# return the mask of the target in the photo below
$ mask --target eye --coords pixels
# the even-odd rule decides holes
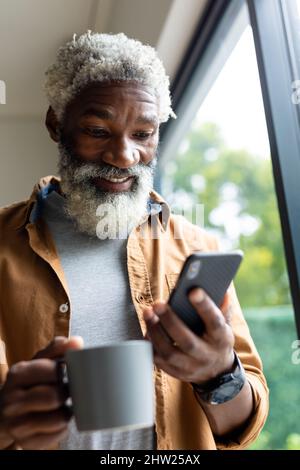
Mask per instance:
[[[102,128],[96,127],[86,127],[85,129],[84,127],[84,132],[89,135],[96,138],[106,138],[110,135],[108,131]]]
[[[140,140],[145,140],[152,136],[152,132],[139,131],[141,132],[136,132],[134,135],[134,137]]]

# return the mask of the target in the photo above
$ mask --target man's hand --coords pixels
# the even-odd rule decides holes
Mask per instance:
[[[231,327],[226,321],[225,316],[203,290],[197,288],[192,290],[189,295],[189,299],[205,325],[205,333],[200,337],[193,333],[178,317],[166,303],[158,302],[144,310],[144,318],[147,325],[147,338],[153,343],[155,364],[170,375],[183,381],[201,384],[206,382],[222,373],[229,371],[234,364],[234,355],[233,351],[234,337]],[[227,298],[225,297],[222,308],[226,311]]]
[[[33,360],[21,362],[14,364],[9,371],[5,382],[0,393],[0,436],[8,437],[23,449],[31,449],[35,450],[51,448],[60,442],[65,436],[70,418],[64,410],[63,405],[67,398],[67,394],[58,382],[57,372],[55,359],[61,358],[68,349],[80,349],[84,343],[80,337],[73,337],[69,339],[62,337],[56,337],[48,347],[36,354]]]
[[[221,310],[217,307],[204,291],[200,289],[193,289],[189,295],[189,299],[197,311],[205,326],[205,331],[201,337],[194,334],[177,316],[166,303],[157,302],[150,308],[145,309],[144,316],[147,326],[147,338],[152,341],[154,349],[154,360],[156,365],[172,376],[182,381],[202,384],[231,369],[234,362],[234,355],[233,351],[234,339],[233,332],[229,324],[228,313],[228,295],[225,296]],[[241,391],[231,400],[217,406],[202,402],[201,405],[204,410],[209,421],[213,433],[218,436],[224,436],[244,426],[253,411],[253,396],[250,384],[247,380]]]

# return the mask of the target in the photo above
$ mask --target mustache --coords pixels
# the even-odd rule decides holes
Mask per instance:
[[[60,157],[58,164],[59,172],[62,170],[66,170],[72,173],[72,179],[74,183],[86,183],[93,178],[103,178],[116,177],[114,178],[134,177],[137,179],[146,175],[153,177],[157,165],[158,157],[158,148],[153,159],[146,164],[142,162],[140,162],[133,167],[124,169],[101,162],[90,162],[88,163],[84,161],[70,149],[68,145],[61,139],[59,143]]]
[[[116,178],[133,177],[137,178],[137,179],[145,174],[145,172],[149,173],[153,175],[157,163],[156,156],[152,161],[147,164],[140,162],[135,166],[130,168],[124,169],[113,166],[108,164],[88,163],[81,163],[74,168],[73,177],[74,182],[80,183],[85,182],[93,178]]]

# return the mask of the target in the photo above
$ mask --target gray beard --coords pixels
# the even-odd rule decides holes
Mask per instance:
[[[140,163],[133,167],[126,170],[111,166],[92,163],[84,163],[72,155],[63,145],[59,143],[59,152],[58,171],[61,178],[61,189],[66,198],[65,209],[67,215],[75,224],[78,231],[100,239],[106,239],[127,238],[132,229],[138,226],[147,214],[147,205],[149,194],[153,188],[154,171],[157,161],[156,157],[147,165]],[[101,191],[93,185],[92,178],[103,177],[123,177],[133,175],[135,179],[130,190],[118,193]]]

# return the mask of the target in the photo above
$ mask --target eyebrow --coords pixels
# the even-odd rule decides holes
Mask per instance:
[[[82,117],[89,116],[95,116],[101,119],[109,120],[113,120],[114,118],[113,113],[112,113],[108,110],[102,109],[88,108],[82,115]]]
[[[82,117],[91,116],[95,116],[101,119],[106,120],[114,120],[114,114],[108,110],[104,109],[89,108],[82,113]],[[155,126],[159,125],[158,124],[158,120],[157,116],[153,113],[145,113],[145,114],[138,116],[136,120],[136,123],[143,124],[149,124]]]
[[[136,122],[142,124],[148,124],[156,126],[158,125],[158,119],[156,115],[151,113],[147,114],[141,115],[136,119]]]

